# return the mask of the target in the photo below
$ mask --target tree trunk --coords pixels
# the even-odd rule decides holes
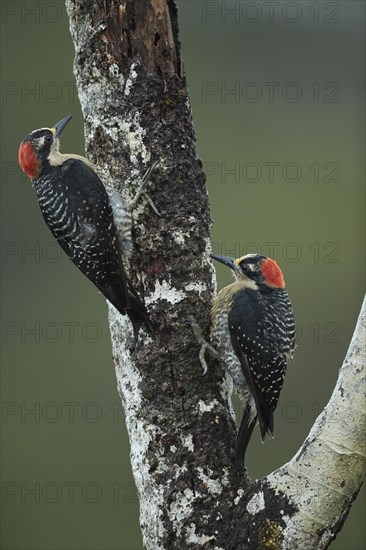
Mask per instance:
[[[202,164],[197,157],[189,98],[180,52],[176,6],[173,0],[66,0],[75,50],[75,76],[84,117],[87,155],[96,165],[102,180],[117,190],[127,203],[137,190],[139,178],[154,160],[161,161],[147,190],[160,214],[156,214],[144,197],[132,213],[133,248],[128,265],[130,278],[147,305],[157,333],[156,343],[142,331],[136,349],[132,345],[132,328],[127,318],[110,306],[110,324],[118,387],[124,407],[131,446],[131,463],[140,500],[140,519],[145,548],[152,549],[214,548],[218,549],[299,548],[325,548],[339,529],[362,482],[365,467],[362,458],[362,378],[360,350],[361,319],[334,393],[326,409],[317,420],[305,443],[291,462],[262,480],[252,481],[236,472],[233,468],[236,433],[235,421],[231,403],[231,384],[221,365],[208,357],[209,372],[204,379],[198,356],[199,348],[188,320],[192,314],[208,338],[210,325],[209,312],[215,289],[215,275],[210,260],[210,212]]]

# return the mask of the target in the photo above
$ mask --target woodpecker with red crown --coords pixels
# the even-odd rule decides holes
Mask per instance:
[[[44,220],[59,244],[71,260],[79,269],[102,293],[121,314],[127,314],[132,323],[136,342],[139,329],[142,324],[152,336],[154,331],[145,306],[127,277],[122,259],[130,250],[130,212],[116,192],[103,184],[91,162],[81,156],[73,154],[61,154],[59,150],[59,136],[73,116],[67,116],[51,128],[41,128],[30,133],[21,143],[19,149],[19,163],[24,172],[29,176],[37,193],[38,200]],[[144,192],[143,188],[150,175],[153,165],[143,179],[138,195],[131,204]]]
[[[233,270],[235,282],[221,290],[214,301],[212,309],[213,341],[220,358],[226,366],[233,380],[234,387],[244,401],[244,411],[238,433],[235,463],[239,469],[243,468],[246,449],[257,421],[259,421],[262,442],[266,435],[273,437],[274,431],[274,414],[283,384],[288,361],[295,347],[295,328],[293,311],[281,270],[274,260],[257,254],[249,254],[238,259],[222,256],[210,256]]]

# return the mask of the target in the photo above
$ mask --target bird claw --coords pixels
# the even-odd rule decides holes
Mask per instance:
[[[152,209],[160,218],[161,216],[161,215],[158,210],[150,196],[149,196],[147,192],[143,191],[143,193],[142,193]]]
[[[206,375],[208,370],[207,363],[205,357],[206,350],[210,352],[215,358],[220,359],[220,357],[216,349],[211,346],[205,339],[203,336],[201,328],[196,321],[192,315],[189,319],[191,324],[192,329],[197,341],[201,346],[199,354],[199,357],[203,372],[202,376]]]
[[[203,371],[202,376],[204,376],[207,374],[208,368],[207,363],[205,359],[205,354],[207,347],[207,342],[201,344],[201,348],[199,353],[199,357]]]
[[[145,190],[148,183],[153,172],[158,165],[160,161],[155,161],[148,169],[143,176],[138,190],[135,196],[129,205],[132,210],[135,206],[143,194],[150,206],[159,217],[161,216],[154,203],[151,198]]]

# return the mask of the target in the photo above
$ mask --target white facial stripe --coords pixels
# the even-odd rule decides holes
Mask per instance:
[[[246,255],[245,255],[235,260],[235,262],[239,267],[239,265],[244,259],[253,258],[257,257],[259,255],[255,253],[251,253]]]
[[[50,128],[44,127],[46,128],[40,128],[33,131],[32,131],[30,135],[32,135],[41,131],[48,131],[46,130],[53,132],[51,133],[55,133],[55,132],[54,128]]]

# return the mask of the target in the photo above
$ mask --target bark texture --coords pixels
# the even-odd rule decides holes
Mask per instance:
[[[75,51],[75,75],[85,122],[86,151],[103,180],[119,192],[127,203],[138,189],[138,179],[154,160],[161,160],[147,191],[161,215],[157,215],[143,198],[132,214],[133,249],[129,261],[129,275],[148,307],[157,333],[157,342],[142,332],[136,350],[131,346],[132,332],[128,319],[110,308],[110,324],[118,387],[124,405],[131,446],[131,463],[140,499],[140,520],[145,548],[154,550],[199,548],[236,549],[325,548],[339,528],[360,486],[364,472],[361,446],[362,416],[360,344],[357,331],[330,403],[318,419],[303,446],[291,462],[264,479],[252,482],[235,472],[233,466],[236,430],[230,399],[230,382],[217,362],[208,359],[209,373],[203,380],[197,345],[188,319],[192,314],[208,337],[210,305],[215,293],[215,274],[208,256],[210,249],[210,212],[202,165],[197,157],[189,98],[179,47],[177,10],[173,0],[66,0]]]

